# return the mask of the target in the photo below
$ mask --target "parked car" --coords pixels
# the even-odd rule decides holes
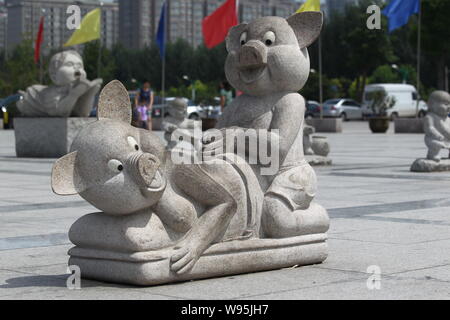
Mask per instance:
[[[221,114],[221,109],[220,105],[198,105],[194,104],[191,100],[185,98],[188,104],[187,109],[187,117],[194,120],[211,119],[217,119]],[[165,117],[169,115],[168,111],[166,109],[168,102],[169,102],[175,99],[175,97],[169,97],[165,98],[165,104],[162,103],[162,97],[155,97],[154,104],[152,110],[152,117],[153,127],[156,131],[160,129],[163,115]]]
[[[320,105],[319,103],[315,101],[310,100],[306,102],[305,118],[311,118],[320,117]]]
[[[24,98],[22,96],[21,94],[16,94],[14,95],[8,96],[8,97],[4,99],[0,99],[0,109],[2,113],[3,124],[3,128],[6,129],[12,129],[13,127],[13,119],[18,113],[17,107],[16,106],[16,102]]]
[[[162,104],[162,97],[155,97],[154,104],[152,110],[152,117],[157,118],[161,118],[163,114],[165,118],[169,114],[167,110],[165,110],[169,102],[175,99],[175,97],[167,97],[164,99],[166,104]],[[196,105],[190,100],[186,98],[182,98],[187,101],[187,115],[189,119],[198,120],[202,118],[206,117],[206,111],[202,106]]]
[[[387,110],[387,116],[392,120],[398,117],[416,117],[417,105],[418,102],[418,117],[422,117],[425,116],[428,110],[427,105],[424,101],[420,100],[418,101],[418,95],[415,87],[407,84],[373,84],[365,86],[362,108],[364,117],[370,117],[372,114],[372,110],[370,110],[370,105],[375,92],[380,91],[385,91],[388,96],[393,96],[395,99],[395,103],[393,107]]]
[[[325,101],[322,107],[323,109],[323,117],[341,117],[344,121],[358,119],[362,119],[363,117],[361,105],[354,100],[350,99],[332,99]]]

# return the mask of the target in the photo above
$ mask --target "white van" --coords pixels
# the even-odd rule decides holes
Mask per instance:
[[[395,105],[391,108],[387,110],[387,115],[392,119],[399,117],[416,117],[417,99],[418,95],[415,87],[407,84],[372,84],[366,86],[364,92],[362,112],[364,117],[370,116],[373,112],[369,107],[371,101],[372,93],[381,90],[386,92],[388,96],[392,96],[395,97],[396,101]],[[421,100],[419,102],[419,117],[425,116],[427,111],[427,104]]]

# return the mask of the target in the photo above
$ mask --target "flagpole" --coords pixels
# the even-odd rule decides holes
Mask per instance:
[[[168,6],[169,0],[166,0],[163,5],[165,6],[164,11],[164,26],[163,41],[163,45],[164,51],[162,63],[162,87],[161,85],[162,92],[161,97],[162,95],[162,111],[161,118],[162,116],[162,121],[164,121],[165,113],[165,106],[166,108],[165,101],[165,83],[166,79],[165,75],[166,69],[166,50],[167,30],[167,18]]]
[[[40,84],[43,84],[43,63],[42,52],[40,52],[39,57],[39,74]],[[41,8],[42,16],[40,17],[45,17],[45,12],[47,11],[43,8],[42,10]],[[39,20],[42,21],[42,18]]]
[[[43,64],[42,53],[39,58],[39,74],[40,82],[38,83],[42,84],[43,82]]]
[[[323,92],[322,73],[322,46],[321,35],[319,35],[318,43],[319,57],[319,93],[320,113],[320,119],[323,119],[323,105],[322,107],[323,101]]]
[[[421,30],[422,10],[422,4],[421,0],[419,0],[419,4],[418,23],[418,37],[417,42],[418,40],[417,53],[417,78],[416,83],[417,91],[416,112],[416,117],[418,117],[419,108],[420,94],[420,82],[421,62]]]
[[[99,45],[98,52],[97,71],[97,78],[100,78],[101,67],[101,63],[102,45],[102,40],[101,42],[102,36],[102,15],[101,11],[102,11],[103,2],[100,2],[100,20],[99,29],[100,36],[98,41]]]

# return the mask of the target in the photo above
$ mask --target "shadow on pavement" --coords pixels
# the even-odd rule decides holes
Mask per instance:
[[[69,275],[29,275],[31,276],[26,276],[7,279],[5,284],[0,285],[0,288],[11,288],[34,287],[66,287],[66,281]]]

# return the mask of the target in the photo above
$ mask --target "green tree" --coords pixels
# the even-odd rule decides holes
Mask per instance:
[[[32,42],[29,40],[25,40],[17,45],[9,56],[8,60],[4,63],[4,67],[0,73],[0,92],[1,96],[7,96],[15,93],[19,90],[23,90],[27,87],[33,84],[38,83],[39,79],[39,67],[34,62],[34,50],[32,46]]]
[[[450,29],[448,25],[448,21],[450,14],[450,1],[446,0],[422,0],[422,47],[425,54],[425,60],[429,59],[433,61],[432,66],[437,88],[443,90],[445,81],[445,66],[450,65]],[[417,33],[417,23],[413,27],[414,32]],[[416,44],[414,40],[416,38],[413,38],[413,43]]]

